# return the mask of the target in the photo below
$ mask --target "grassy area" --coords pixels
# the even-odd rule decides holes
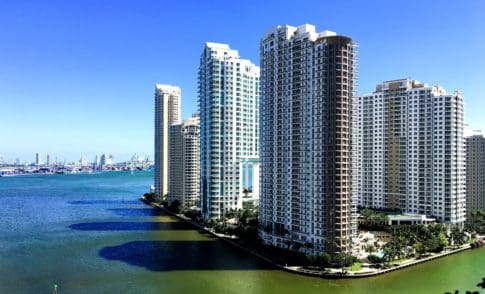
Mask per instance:
[[[361,262],[355,262],[352,266],[348,268],[348,270],[353,272],[360,271],[362,269],[363,265]]]

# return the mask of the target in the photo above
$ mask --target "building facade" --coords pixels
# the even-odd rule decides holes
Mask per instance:
[[[403,212],[423,214],[451,224],[463,224],[465,217],[465,148],[463,134],[464,123],[463,118],[463,96],[459,93],[449,94],[441,87],[431,87],[410,79],[402,79],[385,82],[377,86],[374,94],[355,97],[354,108],[358,159],[359,206],[363,207],[383,209],[397,209]]]
[[[466,170],[467,214],[467,218],[470,219],[471,214],[473,211],[485,209],[485,139],[482,135],[476,134],[466,138]]]
[[[179,124],[170,125],[170,145],[169,150],[170,154],[169,167],[170,165],[169,178],[169,189],[168,198],[169,204],[177,199],[183,208],[190,208],[195,206],[199,206],[200,194],[200,133],[199,118],[198,114],[194,114],[192,117]]]
[[[356,83],[356,47],[351,38],[337,35],[331,31],[316,32],[313,25],[303,25],[298,27],[278,26],[263,36],[260,45],[262,98],[261,107],[260,190],[260,236],[265,244],[308,253],[330,252],[335,253],[341,252],[350,253],[352,240],[357,232],[355,213],[356,206],[353,197],[351,151],[352,109],[351,105]]]
[[[35,165],[39,166],[40,165],[42,164],[41,157],[40,153],[36,153],[35,161]]]
[[[230,49],[227,44],[211,43],[207,42],[201,55],[198,78],[201,152],[200,158],[201,174],[201,208],[205,218],[220,218],[226,210],[242,208],[243,196],[243,187],[241,187],[241,161],[245,158],[259,157],[259,107],[260,93],[259,68],[250,61],[245,59],[241,59],[237,50]]]
[[[180,104],[181,92],[179,87],[168,85],[164,85],[156,84],[155,89],[155,147],[155,177],[154,181],[155,185],[155,194],[159,197],[163,198],[169,193],[169,126],[175,124],[180,123]]]

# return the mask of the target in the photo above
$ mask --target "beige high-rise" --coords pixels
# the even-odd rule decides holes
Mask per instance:
[[[169,188],[169,179],[168,175],[169,167],[169,126],[180,122],[180,103],[181,91],[179,87],[167,85],[156,84],[155,91],[155,180],[155,192],[158,196],[163,198],[168,194]]]
[[[467,208],[467,220],[470,220],[470,215],[472,211],[485,209],[485,138],[481,135],[477,134],[466,138],[466,180],[467,200],[466,204]]]
[[[170,148],[169,146],[170,156],[169,163],[170,167],[169,176],[170,174],[168,200],[170,204],[177,199],[184,208],[190,208],[199,204],[200,190],[199,191],[200,171],[200,135],[199,118],[198,114],[194,114],[192,117],[179,124],[170,125]]]

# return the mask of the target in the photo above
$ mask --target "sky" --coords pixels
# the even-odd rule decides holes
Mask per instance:
[[[133,153],[153,155],[154,83],[178,85],[182,90],[182,117],[187,118],[197,110],[197,70],[204,43],[208,41],[225,43],[238,50],[241,56],[259,65],[259,42],[264,33],[278,25],[299,25],[307,23],[315,25],[318,31],[329,30],[352,37],[359,46],[359,94],[371,93],[381,81],[410,77],[432,85],[442,85],[449,93],[458,90],[465,96],[465,121],[474,129],[485,129],[485,44],[485,0],[456,1],[395,0],[391,1],[249,1],[156,1],[142,0],[122,1],[104,0],[62,1],[48,0],[38,1],[0,0],[0,155],[5,159],[19,158],[33,162],[37,152],[69,161],[78,159],[83,155],[94,158],[95,154],[112,153],[117,161],[128,159]]]

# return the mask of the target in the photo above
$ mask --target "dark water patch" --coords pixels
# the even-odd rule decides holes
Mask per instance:
[[[104,204],[108,205],[113,204],[131,204],[129,205],[136,204],[140,204],[140,201],[136,200],[124,200],[120,199],[122,200],[80,200],[72,201],[68,202],[68,204],[79,205],[93,205]]]
[[[74,230],[87,231],[147,231],[170,230],[193,230],[193,228],[186,224],[181,222],[172,222],[168,223],[162,222],[90,222],[88,223],[79,223],[70,225],[69,228]]]
[[[152,271],[194,270],[240,270],[273,269],[271,265],[252,256],[246,253],[231,247],[219,241],[133,241],[118,246],[104,247],[99,251],[99,255],[106,260],[112,260],[121,261],[128,264],[145,268]]]
[[[161,215],[158,211],[152,208],[110,208],[106,210],[112,212],[116,215],[121,216],[156,216]]]

